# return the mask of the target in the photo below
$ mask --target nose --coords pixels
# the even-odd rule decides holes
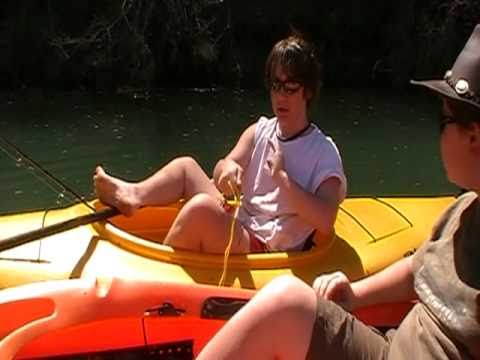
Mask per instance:
[[[277,91],[272,91],[272,96],[278,99],[285,99],[285,101],[288,97],[288,94],[285,92],[283,88]]]

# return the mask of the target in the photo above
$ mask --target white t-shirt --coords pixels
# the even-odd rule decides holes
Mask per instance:
[[[243,192],[242,205],[239,211],[238,218],[243,225],[256,234],[269,250],[300,250],[308,236],[314,231],[314,227],[299,217],[269,173],[266,163],[273,149],[267,142],[271,141],[283,151],[285,169],[289,177],[293,180],[307,192],[314,193],[322,182],[328,178],[335,177],[339,179],[341,184],[339,196],[340,202],[346,197],[346,178],[344,174],[342,162],[337,148],[331,138],[325,136],[316,125],[310,124],[311,128],[303,134],[290,140],[280,140],[277,136],[277,119],[261,117],[257,123],[253,153],[248,167],[244,175],[242,187]]]

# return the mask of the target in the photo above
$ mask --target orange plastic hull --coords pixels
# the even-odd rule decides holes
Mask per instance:
[[[3,359],[17,358],[24,359],[55,357],[66,357],[75,355],[96,356],[100,359],[107,354],[127,352],[155,355],[157,359],[177,353],[181,359],[195,357],[207,342],[234,313],[254,295],[254,291],[230,288],[222,288],[205,285],[189,285],[174,283],[115,279],[89,279],[54,281],[27,285],[0,291],[0,351]],[[412,304],[396,304],[361,309],[355,314],[367,324],[381,327],[398,325]]]

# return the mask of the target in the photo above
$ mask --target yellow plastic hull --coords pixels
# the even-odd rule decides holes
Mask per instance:
[[[176,250],[160,244],[179,209],[174,207],[144,208],[131,218],[118,216],[109,224],[104,222],[77,228],[0,253],[0,289],[42,280],[77,278],[88,276],[110,276],[173,281],[183,283],[219,284],[223,269],[223,255],[209,255]],[[312,250],[301,252],[283,252],[263,254],[232,255],[229,259],[225,285],[253,289],[258,289],[279,274],[295,274],[310,284],[318,274],[342,269],[353,280],[378,271],[396,260],[414,252],[429,235],[435,219],[454,201],[454,197],[405,198],[349,198],[342,204],[335,227],[337,235],[330,243],[314,246]],[[1,237],[5,238],[41,227],[45,217],[45,226],[86,214],[90,211],[83,205],[79,204],[67,208],[50,211],[46,214],[42,211],[0,216]]]

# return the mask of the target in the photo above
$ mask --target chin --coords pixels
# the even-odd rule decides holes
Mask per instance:
[[[278,120],[284,122],[288,120],[288,114],[280,113],[282,114],[278,114],[276,115]]]
[[[468,191],[474,188],[474,186],[472,186],[471,182],[467,181],[464,179],[460,179],[453,176],[447,176],[449,182],[455,185],[460,188]]]

